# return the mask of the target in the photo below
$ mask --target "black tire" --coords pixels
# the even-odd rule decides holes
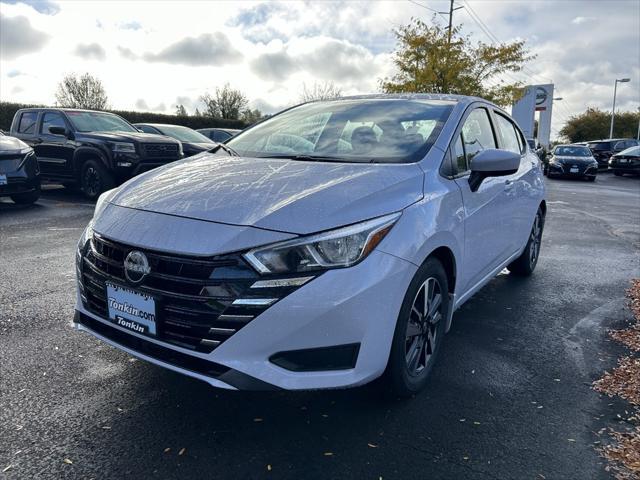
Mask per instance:
[[[425,387],[440,349],[445,331],[445,325],[451,305],[448,290],[447,275],[441,263],[436,258],[429,258],[417,271],[406,293],[397,321],[385,377],[387,385],[395,395],[406,397],[416,394]],[[414,305],[426,305],[422,310],[432,312],[425,317],[418,314]],[[423,299],[433,291],[431,307]]]
[[[86,197],[92,200],[97,199],[101,193],[114,187],[114,181],[113,177],[99,160],[88,160],[83,163],[80,174],[80,185],[83,192]]]
[[[620,177],[624,175],[622,172],[618,171],[615,171],[614,169],[614,174],[615,176],[619,176]]]
[[[595,176],[591,177],[587,177],[587,180],[591,182],[595,182],[596,178]]]
[[[528,276],[532,274],[538,262],[545,217],[540,207],[536,214],[528,241],[523,252],[518,258],[508,265],[508,270],[513,274],[520,276]]]
[[[11,195],[10,197],[14,203],[22,205],[27,205],[35,203],[39,199],[41,192],[40,185],[34,191],[17,194]]]

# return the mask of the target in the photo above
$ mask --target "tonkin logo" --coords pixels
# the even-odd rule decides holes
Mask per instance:
[[[146,255],[142,252],[134,250],[128,254],[124,261],[124,268],[125,278],[132,283],[140,283],[150,271],[150,267]]]

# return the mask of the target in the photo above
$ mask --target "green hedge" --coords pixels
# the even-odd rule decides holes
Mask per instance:
[[[141,123],[139,122],[173,124],[186,126],[194,129],[215,127],[241,129],[245,128],[246,124],[240,120],[231,120],[217,119],[200,116],[183,116],[167,115],[148,112],[109,110],[109,112],[119,115],[132,123]],[[9,132],[13,117],[16,111],[22,108],[37,107],[44,107],[41,105],[32,105],[7,102],[0,102],[0,129]]]

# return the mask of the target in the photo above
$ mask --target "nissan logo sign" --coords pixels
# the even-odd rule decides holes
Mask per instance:
[[[124,273],[127,280],[132,283],[136,284],[141,282],[151,271],[147,257],[144,253],[133,249],[126,257],[124,261]]]

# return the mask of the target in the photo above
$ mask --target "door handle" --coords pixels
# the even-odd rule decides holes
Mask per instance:
[[[505,190],[509,190],[513,188],[514,182],[511,180],[507,180],[509,179],[505,180]]]

